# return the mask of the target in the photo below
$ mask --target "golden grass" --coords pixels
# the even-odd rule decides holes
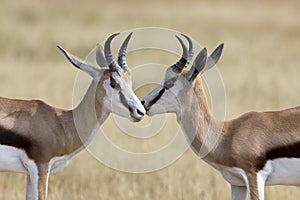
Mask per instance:
[[[298,93],[300,89],[299,79],[300,45],[299,1],[202,1],[123,1],[110,2],[106,1],[36,1],[32,0],[18,1],[0,0],[0,58],[1,62],[0,73],[0,94],[7,97],[33,99],[41,99],[54,106],[71,108],[73,84],[77,73],[76,69],[71,67],[54,46],[60,44],[82,58],[99,42],[103,41],[109,34],[137,27],[156,26],[174,29],[188,34],[211,51],[219,42],[225,42],[225,51],[219,66],[225,84],[227,97],[227,118],[229,119],[251,110],[261,110],[280,109],[299,105],[300,99]],[[230,187],[217,172],[196,157],[191,151],[187,151],[183,156],[172,165],[156,172],[141,174],[132,174],[119,172],[104,166],[94,159],[86,152],[79,154],[63,172],[50,177],[49,190],[49,199],[197,199],[230,199]],[[24,199],[25,191],[25,176],[20,174],[0,173],[0,199]],[[296,187],[277,187],[267,187],[265,199],[300,199],[300,190]],[[125,138],[117,129],[112,129],[110,138]],[[171,133],[163,132],[166,137],[172,137]],[[140,60],[146,59],[147,55],[141,55]],[[157,58],[165,62],[165,58]]]

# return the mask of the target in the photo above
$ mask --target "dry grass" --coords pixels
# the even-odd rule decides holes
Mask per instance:
[[[100,41],[111,33],[143,26],[159,26],[184,32],[211,49],[221,42],[225,42],[225,52],[219,66],[225,83],[227,98],[227,118],[230,119],[250,110],[262,110],[279,109],[299,105],[300,99],[298,93],[300,89],[299,79],[300,45],[299,1],[200,1],[118,1],[114,2],[102,1],[36,1],[32,0],[18,1],[0,0],[0,57],[1,61],[0,74],[0,96],[31,99],[38,98],[58,107],[71,108],[72,89],[77,71],[71,67],[55,48],[55,44],[61,44],[75,54],[83,57]],[[49,186],[49,199],[193,199],[230,199],[229,186],[216,171],[198,159],[191,151],[187,151],[182,157],[171,166],[156,172],[138,175],[119,172],[102,165],[85,152],[78,155],[64,171],[56,175],[51,176]],[[25,191],[25,176],[20,174],[0,173],[0,199],[24,199]],[[296,187],[269,187],[266,191],[266,199],[300,199],[300,190]],[[116,130],[111,130],[115,137],[123,135]]]

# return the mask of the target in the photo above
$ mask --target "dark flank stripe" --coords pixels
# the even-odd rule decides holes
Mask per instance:
[[[18,134],[12,131],[5,129],[2,127],[0,127],[0,144],[2,145],[6,145],[14,147],[25,150],[28,154],[29,149],[31,145],[31,143],[30,139],[29,139],[24,136]]]
[[[279,158],[299,158],[300,156],[300,142],[299,142],[285,146],[283,146],[276,148],[275,148],[271,150],[266,153],[266,160],[273,160]]]
[[[270,149],[272,150],[267,151],[265,155],[261,157],[257,167],[259,171],[260,170],[263,169],[267,161],[282,158],[300,158],[300,142],[295,142],[297,143],[289,144],[291,145],[280,146],[276,148]]]

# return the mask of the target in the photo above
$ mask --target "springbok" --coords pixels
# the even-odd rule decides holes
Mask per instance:
[[[250,112],[230,121],[221,121],[214,118],[210,111],[200,78],[197,74],[201,74],[215,65],[221,56],[223,49],[223,44],[219,45],[211,55],[207,57],[207,51],[205,48],[200,51],[189,71],[183,69],[191,59],[193,55],[192,41],[187,36],[190,46],[188,51],[181,39],[178,38],[183,50],[182,58],[178,62],[167,69],[163,82],[144,97],[142,102],[149,116],[162,113],[176,113],[177,119],[193,151],[206,162],[218,170],[231,185],[231,189],[232,199],[238,200],[245,199],[248,191],[248,200],[264,200],[264,185],[300,185],[300,107],[280,111],[268,112]],[[203,157],[201,151],[205,153]]]
[[[45,200],[47,196],[48,175],[62,170],[76,154],[83,150],[95,135],[100,125],[104,122],[111,112],[128,118],[135,122],[141,120],[145,112],[144,108],[132,90],[132,83],[129,70],[126,61],[126,49],[129,41],[132,34],[128,35],[121,47],[119,52],[118,63],[114,60],[110,47],[111,41],[117,34],[113,34],[106,41],[104,47],[104,56],[102,46],[98,45],[96,51],[96,60],[100,67],[106,67],[101,69],[93,66],[87,62],[80,59],[74,56],[59,46],[58,47],[72,64],[76,67],[90,75],[93,79],[85,95],[79,105],[72,110],[66,110],[52,107],[45,103],[39,100],[18,100],[14,99],[0,98],[0,170],[5,171],[27,173],[26,200]],[[81,126],[75,123],[83,124]]]

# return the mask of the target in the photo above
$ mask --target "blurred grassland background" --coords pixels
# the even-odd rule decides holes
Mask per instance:
[[[26,0],[20,1],[0,0],[0,96],[25,99],[41,99],[54,106],[66,108],[72,108],[72,92],[77,70],[71,66],[56,48],[58,43],[80,57],[85,57],[96,44],[103,41],[109,34],[138,27],[155,26],[174,29],[189,35],[211,51],[221,42],[225,42],[225,50],[218,66],[225,84],[227,99],[227,120],[251,110],[277,110],[300,105],[300,11],[300,0],[275,1],[271,0],[261,1],[235,1],[231,0],[197,1],[141,1],[137,0],[127,1],[57,1],[42,1]],[[79,154],[64,171],[50,177],[49,188],[49,199],[133,199],[230,199],[230,187],[215,170],[197,158],[189,149],[183,156],[172,165],[156,172],[143,174],[132,174],[119,172],[106,167],[98,162],[85,151]],[[7,173],[0,173],[0,199],[6,200],[25,199],[25,176],[21,174]],[[266,188],[266,199],[300,199],[300,188],[277,186]],[[148,54],[140,54],[128,58],[128,64],[136,62],[142,63],[147,61]],[[165,58],[156,54],[156,61],[167,64],[176,61],[175,57]],[[109,137],[122,138],[123,133],[116,129],[112,129]],[[172,133],[162,131],[166,138],[172,138]],[[139,91],[139,97],[143,96],[147,91]],[[109,120],[105,125],[109,127]]]

